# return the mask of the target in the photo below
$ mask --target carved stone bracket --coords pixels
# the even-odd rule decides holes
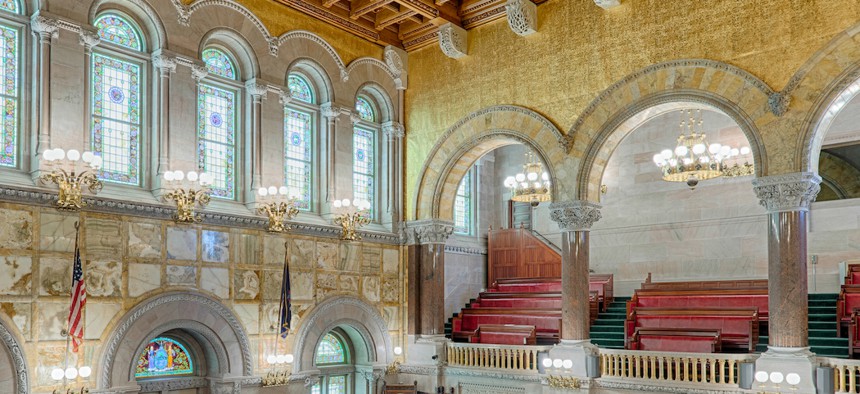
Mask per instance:
[[[449,22],[439,27],[439,42],[442,52],[447,56],[455,59],[463,57],[467,55],[467,34],[466,30]]]
[[[408,56],[407,52],[402,49],[390,45],[385,47],[384,52],[384,59],[387,66],[394,78],[395,85],[398,90],[402,90],[407,88],[407,78]]]
[[[444,244],[453,232],[453,224],[452,222],[435,219],[427,219],[418,221],[406,222],[402,228],[402,239],[407,244],[420,244],[422,245],[438,243]]]
[[[600,205],[586,201],[569,201],[565,202],[553,202],[550,207],[551,215],[551,219],[556,222],[562,231],[589,231],[593,224],[601,218]]]
[[[247,93],[253,97],[259,97],[263,99],[267,98],[268,89],[268,85],[260,82],[254,78],[250,80],[246,81],[245,86]]]
[[[33,16],[31,23],[31,28],[33,32],[38,33],[42,41],[50,41],[50,39],[58,38],[59,24],[58,20],[50,18],[38,14]]]
[[[288,87],[285,89],[279,89],[277,93],[279,97],[279,102],[282,106],[286,106],[288,104],[292,101],[292,96],[291,92]]]
[[[160,72],[164,73],[171,74],[175,73],[177,65],[176,58],[160,53],[152,55],[152,60],[153,66],[157,68]]]
[[[200,81],[208,76],[208,70],[205,65],[199,64],[194,64],[190,66],[192,77],[195,81],[199,83]]]
[[[95,47],[102,41],[97,31],[84,29],[82,28],[79,34],[79,43],[85,47],[85,51],[89,54],[92,50]]]
[[[768,105],[771,112],[778,117],[783,115],[787,110],[790,104],[791,100],[790,94],[781,92],[774,92],[769,95],[768,100]]]
[[[537,18],[536,5],[530,0],[508,0],[505,5],[508,23],[513,32],[521,36],[527,36],[537,32]]]
[[[807,172],[761,177],[753,180],[753,187],[761,205],[768,209],[768,213],[803,210],[808,210],[810,205],[815,199],[820,190],[821,177],[814,173]]]
[[[352,111],[349,107],[340,106],[331,102],[320,104],[320,114],[325,118],[329,119],[336,118],[341,115],[352,115]]]
[[[620,0],[594,0],[595,4],[600,7],[604,9],[610,9],[616,7],[620,5]]]
[[[403,125],[398,122],[392,121],[381,124],[383,133],[391,139],[399,139],[405,136]]]

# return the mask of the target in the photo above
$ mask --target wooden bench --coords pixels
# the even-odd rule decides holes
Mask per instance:
[[[472,342],[472,338],[481,325],[501,325],[506,324],[530,326],[534,326],[537,342],[541,344],[554,344],[558,341],[562,326],[561,309],[522,309],[500,308],[464,308],[452,321],[452,339],[456,341]]]
[[[759,335],[759,321],[757,309],[753,308],[729,308],[713,309],[699,308],[695,309],[681,308],[637,308],[629,314],[625,323],[625,346],[629,348],[629,343],[636,328],[668,328],[682,330],[689,328],[720,330],[722,336],[721,341],[723,349],[730,349],[751,352],[755,350]]]
[[[509,325],[483,324],[478,327],[475,336],[470,339],[474,343],[513,345],[536,345],[536,334],[534,326],[518,325]]]
[[[842,338],[842,332],[848,328],[852,322],[852,315],[855,308],[860,308],[860,284],[853,285],[842,285],[837,301],[837,336]]]
[[[607,310],[608,306],[614,299],[614,274],[591,274],[589,278],[589,291],[598,291],[599,301],[603,312]]]
[[[417,381],[414,381],[412,385],[400,383],[394,384],[390,384],[383,381],[383,394],[418,394],[417,385]]]
[[[652,282],[650,272],[646,280],[641,284],[640,289],[647,290],[682,290],[705,289],[745,289],[762,288],[767,289],[768,285],[767,279],[733,280],[709,281],[693,281],[671,282]]]
[[[769,315],[768,296],[768,288],[753,288],[751,289],[702,289],[680,290],[661,290],[639,289],[634,291],[634,295],[627,303],[627,313],[642,307],[655,308],[757,308],[759,319],[762,323],[767,324]]]
[[[562,286],[560,278],[508,278],[497,280],[487,292],[561,292]],[[591,274],[589,277],[589,291],[596,291],[598,294],[598,302],[601,310],[605,311],[614,298],[614,278],[613,274]]]
[[[519,308],[556,309],[561,310],[562,306],[561,293],[511,293],[489,292],[482,292],[477,300],[468,305],[472,308],[486,307],[505,308]],[[593,323],[597,318],[599,311],[599,306],[597,292],[590,292],[589,301],[590,323]]]
[[[844,283],[847,285],[851,285],[855,284],[860,285],[860,264],[849,264],[847,267]]]
[[[660,351],[673,352],[715,353],[721,351],[721,343],[722,339],[720,330],[692,328],[677,329],[673,328],[646,328],[638,327],[635,331],[630,341],[630,350]]]

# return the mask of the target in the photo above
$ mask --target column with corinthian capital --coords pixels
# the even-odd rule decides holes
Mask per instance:
[[[37,70],[35,74],[38,85],[33,92],[35,105],[37,110],[33,120],[33,134],[36,148],[34,152],[38,155],[50,148],[51,128],[50,110],[51,106],[50,92],[51,58],[51,48],[52,40],[58,36],[59,24],[57,20],[37,14],[32,17],[30,26],[32,31],[38,40],[38,49],[35,53],[36,58],[34,62]],[[32,157],[31,168],[34,172],[39,169],[39,157]]]
[[[569,359],[573,361],[572,375],[588,378],[587,363],[588,356],[596,354],[596,348],[590,341],[589,328],[589,236],[592,225],[601,218],[600,205],[586,201],[553,202],[550,207],[551,219],[557,223],[562,232],[562,320],[561,343],[550,351],[550,358]]]
[[[814,356],[809,350],[808,341],[807,230],[810,204],[814,201],[820,189],[821,178],[813,173],[792,173],[758,178],[753,181],[755,193],[768,213],[768,253],[769,337],[768,350],[756,362],[756,371],[789,373],[793,372],[800,375],[801,381],[797,388],[801,392],[814,392],[814,374],[816,363]]]

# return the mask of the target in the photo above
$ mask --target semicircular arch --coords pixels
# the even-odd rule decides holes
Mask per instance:
[[[0,366],[9,362],[8,370],[4,368],[4,372],[10,373],[9,380],[12,385],[11,393],[20,394],[28,394],[30,391],[30,377],[25,354],[22,345],[23,341],[13,323],[0,314],[0,357],[3,357],[3,352],[7,352],[8,360],[0,360]],[[6,384],[5,377],[0,376],[0,382]]]

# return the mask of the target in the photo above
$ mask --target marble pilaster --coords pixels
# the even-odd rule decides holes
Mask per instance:
[[[52,40],[58,36],[59,30],[59,21],[36,13],[33,17],[30,25],[31,29],[38,39],[38,47],[37,76],[38,86],[33,93],[38,112],[34,117],[33,128],[37,133],[35,154],[40,154],[50,148],[51,124],[51,87],[51,48]],[[38,168],[37,164],[32,168]]]

